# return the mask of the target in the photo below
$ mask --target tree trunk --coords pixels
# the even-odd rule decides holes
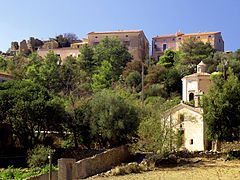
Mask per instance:
[[[215,149],[213,150],[220,152],[221,150],[221,141],[217,139],[215,143]]]
[[[73,132],[74,138],[75,148],[78,148],[78,144],[77,137],[76,129],[74,128]]]

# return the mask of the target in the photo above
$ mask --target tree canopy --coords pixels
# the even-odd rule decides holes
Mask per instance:
[[[210,77],[213,83],[209,90],[208,94],[204,96],[203,100],[204,116],[204,120],[206,124],[206,131],[209,139],[214,140],[223,140],[230,141],[239,139],[240,127],[240,122],[239,120],[240,116],[239,112],[240,108],[240,84],[238,78],[233,74],[232,70],[229,70],[229,74],[225,82],[220,74],[214,74]]]
[[[56,130],[61,127],[60,124],[63,117],[61,105],[51,97],[48,91],[43,87],[37,84],[31,82],[19,81],[8,81],[0,85],[0,114],[1,123],[6,123],[10,125],[12,131],[16,136],[21,144],[26,148],[31,148],[36,144],[40,142],[40,131]]]
[[[93,57],[94,61],[97,66],[101,66],[101,65],[103,61],[107,61],[111,66],[112,76],[113,81],[115,81],[119,79],[119,77],[122,73],[127,63],[128,62],[132,59],[130,54],[127,49],[123,46],[117,38],[104,38],[100,44],[96,46]]]

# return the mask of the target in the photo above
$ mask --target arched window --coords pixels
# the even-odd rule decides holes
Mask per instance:
[[[194,99],[194,93],[190,93],[189,96],[189,101],[195,100]]]

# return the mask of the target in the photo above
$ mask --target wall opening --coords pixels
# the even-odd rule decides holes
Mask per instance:
[[[190,139],[190,145],[193,145],[193,139]]]
[[[195,100],[194,99],[194,93],[190,93],[189,96],[189,101]]]
[[[165,51],[167,47],[167,44],[163,44],[163,51]]]

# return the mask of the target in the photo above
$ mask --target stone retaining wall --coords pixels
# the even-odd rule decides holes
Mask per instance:
[[[130,157],[130,153],[127,147],[126,146],[122,146],[120,147],[111,149],[99,154],[95,155],[94,156],[89,158],[83,159],[75,163],[75,159],[66,158],[58,159],[59,174],[58,176],[59,180],[71,179],[76,180],[88,177],[108,170],[115,166],[127,161]]]
[[[34,176],[24,179],[25,180],[49,180],[49,173],[47,173],[43,174]],[[52,180],[58,180],[58,172],[57,171],[53,171],[52,174]]]

